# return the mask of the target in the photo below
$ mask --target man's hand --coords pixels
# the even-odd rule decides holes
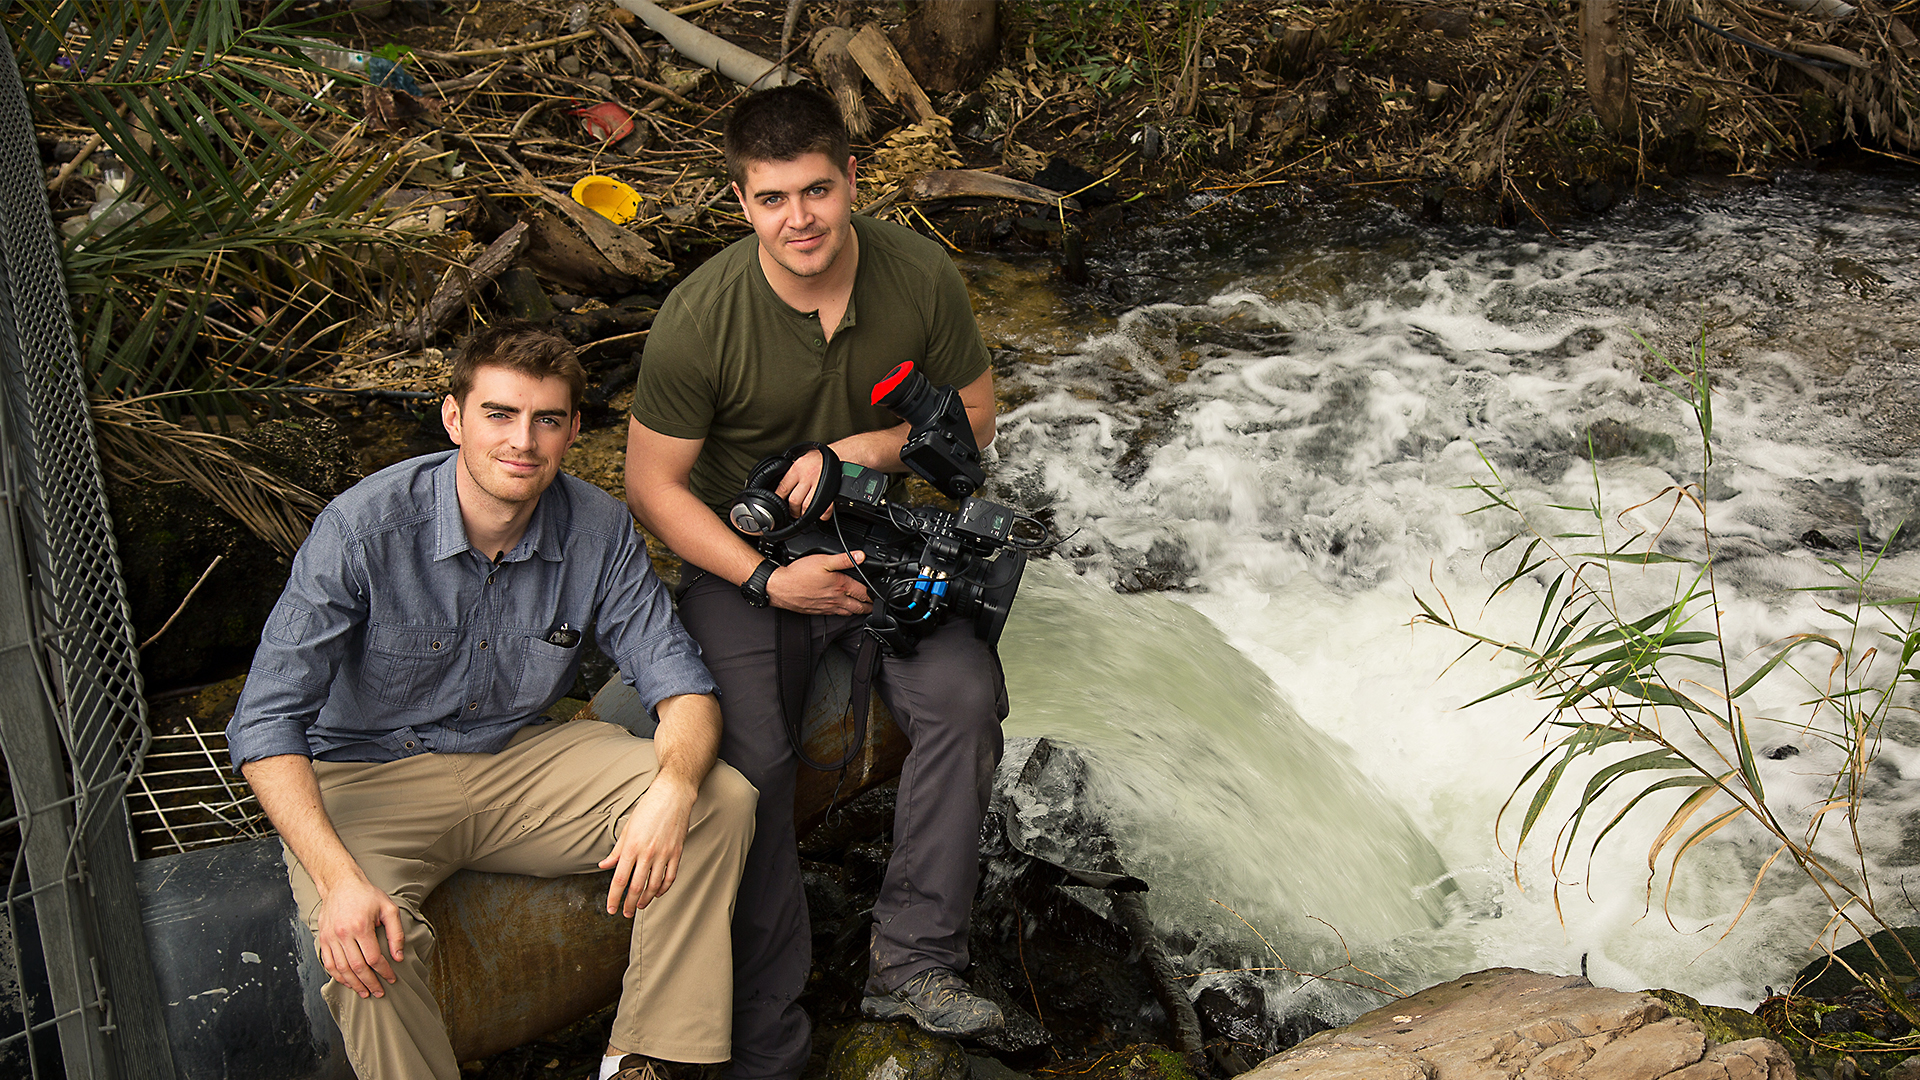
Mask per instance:
[[[356,874],[324,892],[315,937],[324,968],[333,978],[363,998],[385,996],[382,981],[389,984],[398,981],[381,946],[381,927],[394,963],[403,960],[404,932],[398,907],[387,894]]]
[[[796,520],[803,515],[811,504],[820,483],[824,457],[817,451],[810,451],[791,463],[775,488],[776,493],[786,501],[790,513]],[[830,504],[822,516],[823,520],[831,515],[832,508]]]
[[[264,811],[311,879],[320,899],[315,931],[316,945],[325,970],[336,980],[363,998],[384,996],[384,983],[397,981],[387,954],[397,963],[403,960],[404,931],[399,909],[388,894],[370,882],[362,868],[344,846],[326,814],[314,768],[307,756],[290,754],[251,760],[240,767]],[[389,953],[381,952],[382,929]]]
[[[669,889],[676,877],[697,789],[662,772],[635,803],[623,831],[611,854],[598,864],[601,869],[615,868],[607,902],[607,911],[631,917]]]
[[[808,614],[848,615],[865,613],[871,610],[870,598],[864,583],[855,576],[839,572],[855,566],[865,558],[865,552],[856,551],[842,554],[822,554],[806,556],[774,571],[767,583],[768,594],[773,604],[781,608]]]

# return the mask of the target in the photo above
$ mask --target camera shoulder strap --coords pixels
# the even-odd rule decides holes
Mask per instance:
[[[849,706],[842,722],[850,715],[854,723],[853,738],[838,761],[829,763],[815,760],[808,754],[805,744],[806,705],[816,660],[812,647],[808,616],[784,609],[775,609],[778,687],[787,737],[800,762],[818,771],[838,771],[851,763],[864,748],[868,715],[870,711],[871,680],[879,659],[879,642],[870,635],[862,635],[855,656]]]

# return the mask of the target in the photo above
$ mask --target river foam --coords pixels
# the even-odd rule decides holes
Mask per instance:
[[[1165,296],[1107,319],[1085,317],[1078,340],[1026,338],[1027,357],[1001,374],[1007,398],[993,468],[996,497],[1045,509],[1069,540],[1028,574],[1002,643],[1015,704],[1009,733],[1059,736],[1087,747],[1160,919],[1185,928],[1194,964],[1320,972],[1347,962],[1409,990],[1483,966],[1588,972],[1602,986],[1668,986],[1717,1003],[1747,1006],[1789,978],[1823,928],[1824,902],[1789,869],[1778,868],[1723,942],[1768,846],[1757,830],[1738,824],[1690,854],[1668,895],[1664,867],[1649,880],[1646,850],[1664,814],[1643,815],[1556,873],[1546,856],[1568,806],[1557,799],[1515,864],[1511,818],[1497,843],[1493,820],[1541,746],[1541,704],[1518,697],[1465,706],[1521,669],[1481,653],[1456,663],[1465,641],[1440,629],[1412,626],[1416,593],[1497,638],[1530,638],[1549,578],[1534,574],[1487,603],[1520,548],[1485,556],[1517,523],[1506,511],[1471,514],[1493,472],[1553,531],[1662,531],[1663,550],[1698,558],[1704,536],[1670,507],[1682,484],[1704,493],[1732,667],[1746,670],[1787,634],[1845,629],[1807,589],[1840,580],[1828,561],[1885,541],[1920,500],[1918,356],[1920,203],[1914,186],[1805,178],[1683,209],[1634,211],[1561,237],[1428,230],[1385,208],[1267,222],[1249,213],[1197,251],[1172,234],[1144,237],[1129,270],[1165,284]],[[1914,915],[1900,891],[1920,857],[1904,839],[1919,810],[1920,728],[1898,713],[1869,781],[1875,796],[1862,838],[1895,922]],[[1838,757],[1801,728],[1807,689],[1782,680],[1755,694],[1756,733],[1763,777],[1783,816],[1806,818]],[[1714,378],[1714,464],[1705,468],[1693,412],[1652,380],[1673,378],[1635,335],[1679,361],[1703,346]],[[1282,972],[1264,973],[1274,1012],[1346,1016],[1381,1000],[1357,988]],[[1875,577],[1891,593],[1920,593],[1920,545],[1897,541]],[[1673,579],[1637,568],[1615,574],[1624,594],[1651,611]],[[1602,520],[1567,510],[1599,499]]]

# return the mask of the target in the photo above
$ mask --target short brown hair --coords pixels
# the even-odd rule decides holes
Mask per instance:
[[[843,168],[851,153],[849,136],[837,104],[823,92],[809,84],[792,84],[758,91],[748,95],[736,106],[724,129],[724,153],[730,180],[744,190],[746,167],[751,162],[787,162],[813,152],[824,153],[836,166]]]
[[[476,330],[467,340],[454,361],[449,378],[448,394],[461,406],[472,388],[477,369],[489,366],[505,368],[538,379],[561,378],[568,384],[572,413],[578,413],[586,385],[586,374],[575,347],[557,334],[526,320],[508,320]]]

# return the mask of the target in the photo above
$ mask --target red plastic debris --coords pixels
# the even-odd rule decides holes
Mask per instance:
[[[622,106],[613,102],[603,102],[571,110],[571,114],[580,118],[583,127],[589,135],[604,143],[625,139],[634,132],[634,122],[630,113]]]

